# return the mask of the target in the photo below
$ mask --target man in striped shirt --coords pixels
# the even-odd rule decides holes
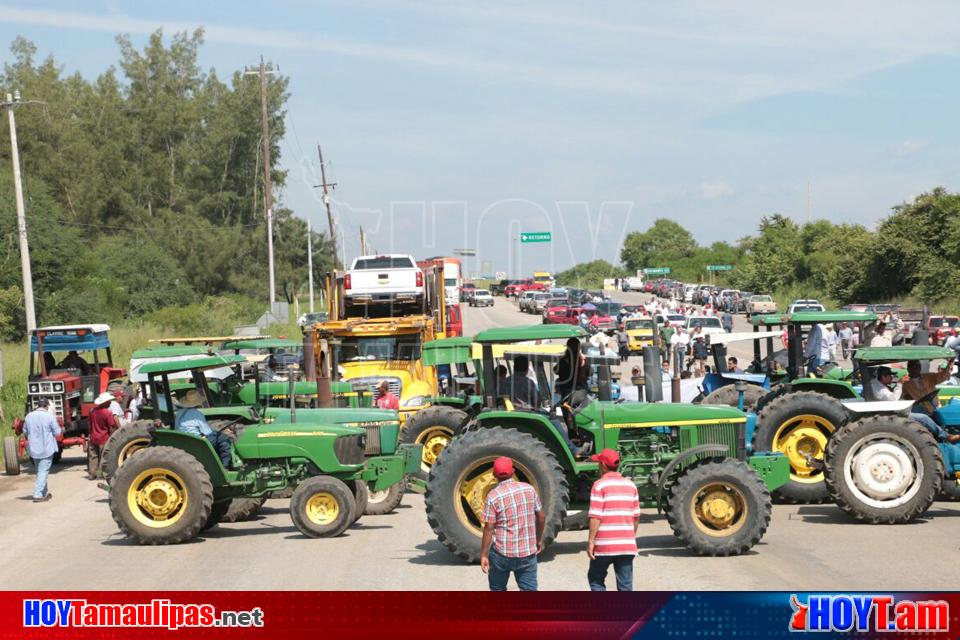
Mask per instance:
[[[520,591],[537,591],[537,554],[543,549],[542,538],[546,519],[539,498],[532,485],[515,480],[513,462],[509,457],[500,457],[493,462],[493,474],[499,483],[487,495],[484,512],[484,525],[480,561],[483,572],[488,574],[490,591],[505,591],[511,572],[515,576]]]
[[[591,591],[605,591],[605,581],[610,565],[614,566],[618,591],[632,591],[633,573],[633,560],[637,553],[636,534],[639,522],[640,508],[637,489],[632,480],[625,478],[617,471],[620,461],[619,454],[611,449],[603,449],[600,453],[591,456],[591,460],[599,463],[601,477],[592,486],[589,520],[588,554],[590,561],[588,572],[588,580]]]

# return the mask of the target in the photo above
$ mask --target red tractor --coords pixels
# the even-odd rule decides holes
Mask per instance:
[[[40,399],[45,398],[50,401],[50,411],[55,414],[63,430],[59,439],[60,449],[80,445],[86,450],[89,431],[88,416],[94,407],[93,401],[101,393],[123,387],[126,369],[113,367],[110,341],[108,336],[109,326],[104,324],[40,327],[30,334],[30,366],[25,407],[25,414],[35,409]],[[16,436],[4,437],[3,444],[6,473],[15,476],[20,470],[20,461],[27,459],[26,439],[23,435],[23,418],[16,418],[13,425]]]

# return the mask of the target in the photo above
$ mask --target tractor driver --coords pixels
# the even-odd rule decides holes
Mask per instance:
[[[204,405],[203,396],[196,390],[190,390],[179,400],[173,401],[177,407],[175,415],[175,430],[205,438],[211,443],[219,456],[225,468],[229,469],[232,465],[231,448],[230,438],[221,432],[214,431],[209,425],[205,417],[197,408]]]
[[[67,353],[69,354],[59,363],[56,368],[61,369],[78,369],[84,377],[89,374],[89,366],[85,360],[80,356],[76,350],[72,350]]]
[[[871,382],[871,389],[876,401],[895,401],[902,398],[906,389],[906,385],[898,391],[891,389],[891,385],[895,385],[892,370],[884,365],[876,368],[876,377]],[[936,423],[930,415],[921,411],[915,404],[911,409],[910,418],[926,427],[939,441],[954,443],[960,442],[960,434],[950,434],[942,427]],[[917,363],[917,373],[919,373],[919,363]]]
[[[944,383],[949,379],[953,366],[953,362],[951,358],[938,372],[922,373],[920,362],[915,360],[909,361],[907,367],[909,378],[902,383],[902,398],[914,400],[913,411],[927,414],[940,424],[937,413],[939,402],[937,395],[937,385]]]

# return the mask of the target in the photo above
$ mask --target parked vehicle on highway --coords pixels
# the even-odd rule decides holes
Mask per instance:
[[[344,295],[347,308],[377,304],[402,304],[420,308],[424,300],[424,274],[411,256],[404,254],[359,256],[355,258],[350,268],[343,276]],[[348,315],[368,315],[362,312],[348,312]]]
[[[777,309],[776,303],[770,295],[752,295],[748,300],[746,304],[746,313],[748,317],[757,314],[771,314],[776,313]]]
[[[550,303],[552,298],[550,294],[545,292],[536,292],[533,296],[527,306],[529,312],[536,314],[543,314],[545,310]]]
[[[624,292],[636,291],[642,291],[644,286],[644,279],[641,277],[629,277],[622,280],[622,284],[621,287]]]
[[[826,311],[824,307],[817,299],[799,299],[790,304],[786,312],[788,315],[791,314],[803,312],[821,312]]]
[[[547,307],[543,320],[543,324],[560,324],[579,325],[580,308],[562,305]]]
[[[468,302],[473,295],[477,288],[474,283],[464,283],[460,289],[460,298],[461,302]]]
[[[631,354],[636,354],[641,352],[643,347],[653,345],[655,341],[655,332],[654,319],[647,317],[641,318],[626,318],[623,323],[623,328],[628,337],[628,348]]]
[[[949,315],[936,315],[928,317],[926,328],[929,333],[929,343],[940,346],[944,344],[947,338],[957,335],[958,324],[960,324],[960,317]]]
[[[721,334],[725,333],[720,318],[716,316],[690,316],[686,318],[686,323],[684,327],[687,331],[692,331],[695,326],[700,326],[703,335]]]
[[[473,307],[488,306],[494,306],[494,298],[489,290],[481,289],[475,289],[469,299],[469,306]]]
[[[550,298],[550,306],[553,306],[563,304],[567,304],[570,302],[568,289],[562,288],[554,288],[549,290]]]
[[[665,314],[656,314],[655,319],[658,328],[668,324],[676,328],[685,328],[687,318],[683,314],[675,313],[669,313]]]
[[[446,325],[445,329],[446,337],[458,337],[463,335],[463,323],[460,303],[446,306]]]
[[[518,309],[522,312],[529,313],[530,311],[530,307],[534,295],[538,292],[531,290],[520,292],[517,298]]]

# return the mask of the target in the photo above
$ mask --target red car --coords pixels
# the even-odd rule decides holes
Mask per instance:
[[[947,338],[953,336],[957,335],[958,323],[960,323],[960,317],[956,316],[929,316],[926,328],[929,333],[929,338],[930,344],[943,345]]]
[[[543,320],[544,324],[563,324],[578,325],[580,309],[561,305],[562,306],[551,306],[546,309]]]
[[[460,304],[447,306],[447,320],[446,333],[447,337],[459,337],[463,335],[463,325]]]

